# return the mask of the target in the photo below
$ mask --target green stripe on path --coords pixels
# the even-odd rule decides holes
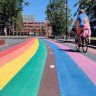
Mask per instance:
[[[42,75],[44,68],[46,60],[47,54],[47,50],[45,45],[43,41],[39,40],[39,47],[36,53],[33,58],[30,59],[30,60],[18,73],[5,87],[6,88],[3,88],[0,92],[0,96],[36,96],[38,95],[38,91],[40,86],[40,82],[42,77]]]

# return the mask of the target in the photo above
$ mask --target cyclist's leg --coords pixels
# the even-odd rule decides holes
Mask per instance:
[[[88,37],[88,41],[89,41],[88,43],[90,43],[90,38],[91,34],[91,32],[89,28],[85,29],[84,28],[83,37]]]
[[[89,44],[91,43],[90,36],[91,35],[88,36]]]
[[[91,37],[90,39],[91,35],[91,31],[89,27],[89,35],[88,33],[89,44],[91,43]]]
[[[81,46],[82,45],[84,40],[83,33],[84,29],[83,31],[83,27],[82,29],[79,37],[80,39],[79,38],[80,42]]]

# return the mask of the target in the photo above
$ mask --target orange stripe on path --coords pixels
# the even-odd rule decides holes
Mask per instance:
[[[4,66],[6,64],[20,55],[32,45],[34,44],[32,43],[36,40],[34,39],[29,39],[31,40],[26,40],[28,41],[21,44],[18,46],[18,45],[14,47],[10,48],[13,50],[10,50],[10,49],[6,51],[6,55],[5,55],[1,57],[0,58],[0,67]],[[17,48],[18,48],[18,49],[17,50]],[[12,52],[11,53],[11,51],[12,51]]]
[[[23,46],[27,43],[33,39],[28,39],[28,40],[24,42],[17,45],[15,45],[2,51],[0,51],[0,58],[5,55],[21,47],[22,46]]]
[[[16,58],[12,60],[6,64],[4,66],[0,67],[0,89],[1,91],[4,87],[5,86],[6,86],[11,79],[23,68],[26,64],[35,54],[36,53],[39,46],[39,44],[38,39],[35,39],[34,43],[33,41],[33,45],[29,45],[31,46],[20,55]]]

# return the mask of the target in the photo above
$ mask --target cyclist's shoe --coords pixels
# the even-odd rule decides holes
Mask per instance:
[[[83,47],[86,45],[83,43],[80,45]]]
[[[82,47],[84,47],[84,44],[82,44]]]
[[[78,48],[79,47],[82,45],[78,44]]]

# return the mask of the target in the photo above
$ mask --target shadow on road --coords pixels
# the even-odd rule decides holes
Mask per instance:
[[[65,41],[59,40],[54,42],[61,43],[74,43],[74,41]]]
[[[81,53],[81,51],[70,49],[60,49],[60,50],[68,52],[77,52]]]

